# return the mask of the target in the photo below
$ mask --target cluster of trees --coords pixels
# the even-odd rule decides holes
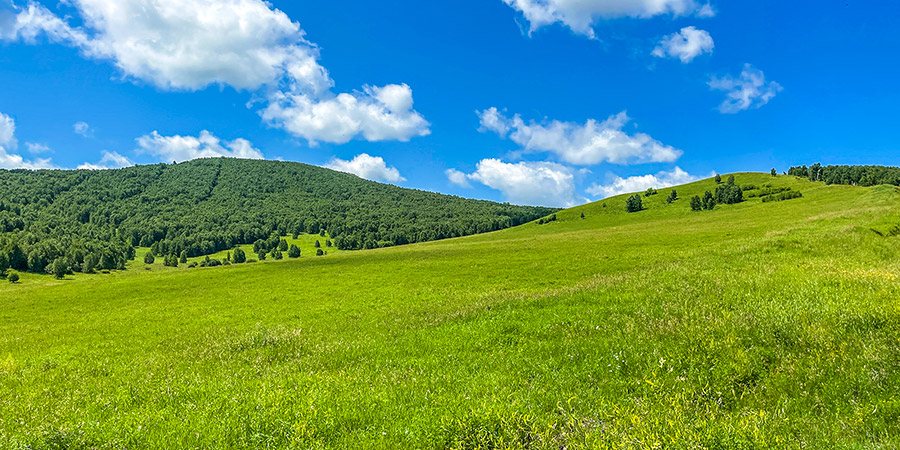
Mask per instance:
[[[693,211],[709,210],[713,210],[717,204],[736,204],[744,201],[743,189],[736,184],[734,175],[729,176],[726,183],[721,184],[721,176],[717,175],[716,182],[721,185],[716,187],[715,192],[706,191],[701,199],[700,195],[691,198],[690,204]]]
[[[0,269],[49,273],[58,258],[73,272],[125,269],[125,262],[134,258],[134,246],[151,247],[156,257],[185,254],[185,258],[207,255],[278,236],[302,233],[320,234],[327,230],[338,248],[348,250],[388,246],[455,237],[507,228],[535,220],[557,211],[551,208],[526,207],[467,199],[371,182],[351,175],[299,163],[221,159],[203,159],[180,164],[161,164],[100,171],[22,170],[0,171]]]
[[[789,169],[787,174],[807,178],[812,181],[821,181],[827,184],[833,184],[867,186],[871,186],[883,184],[900,186],[900,167],[878,166],[827,165],[827,166],[817,163],[807,167],[806,165],[793,167]]]
[[[558,220],[556,215],[555,213],[545,218],[541,218],[538,222],[539,225],[543,225],[549,223],[554,222]]]
[[[640,194],[635,194],[631,196],[626,200],[626,211],[630,213],[642,211],[643,209],[643,202]]]
[[[803,197],[802,193],[798,191],[787,190],[783,192],[775,194],[771,194],[763,197],[761,199],[763,203],[782,201],[787,200],[799,198]]]
[[[676,190],[672,188],[669,195],[666,200],[667,203],[670,204],[678,200],[678,195]]]
[[[644,194],[645,197],[650,197],[658,194],[658,191],[656,189],[652,188],[648,188],[646,192]]]

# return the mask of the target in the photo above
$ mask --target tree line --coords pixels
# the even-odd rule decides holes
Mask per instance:
[[[812,181],[819,181],[831,184],[867,186],[871,186],[883,184],[900,186],[900,167],[879,166],[871,165],[824,165],[817,163],[810,166],[797,166],[789,168],[788,175],[806,178]]]
[[[502,229],[526,223],[556,212],[555,208],[529,207],[475,200],[371,182],[352,175],[303,164],[272,161],[256,161],[217,158],[197,160],[179,164],[160,164],[101,171],[29,170],[0,170],[0,271],[10,268],[20,271],[50,272],[56,262],[71,272],[124,269],[125,262],[134,258],[135,247],[151,247],[158,258],[203,256],[278,236],[306,233],[319,234],[327,231],[337,249],[348,250],[382,247],[463,236]]]

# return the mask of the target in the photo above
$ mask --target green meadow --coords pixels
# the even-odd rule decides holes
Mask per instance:
[[[900,237],[885,237],[900,221],[900,190],[892,186],[829,186],[790,176],[738,173],[737,184],[791,188],[803,197],[764,203],[759,197],[701,212],[690,211],[689,198],[716,188],[713,179],[676,187],[680,199],[668,204],[669,188],[643,200],[644,211],[626,213],[626,195],[559,212],[555,221],[448,240],[365,251],[330,251],[315,258],[309,235],[300,235],[302,258],[209,268],[163,268],[161,258],[147,270],[141,251],[126,271],[54,279],[45,275],[23,274],[20,283],[0,282],[0,449],[272,448],[529,449],[891,449],[900,447]]]

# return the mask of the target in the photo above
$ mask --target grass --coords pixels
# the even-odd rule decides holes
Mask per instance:
[[[710,179],[677,188],[680,199],[667,206],[668,188],[643,199],[645,211],[626,214],[623,196],[557,213],[558,221],[440,242],[314,257],[304,248],[301,260],[189,270],[137,270],[58,281],[25,273],[20,284],[0,283],[0,448],[602,448],[754,449],[770,448],[890,449],[900,445],[900,239],[877,235],[897,217],[900,193],[895,187],[827,186],[792,177],[737,173],[737,183],[790,187],[804,196],[790,201],[763,203],[758,198],[704,212],[690,212],[688,199],[716,186]]]

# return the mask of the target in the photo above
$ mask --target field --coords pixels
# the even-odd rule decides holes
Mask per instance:
[[[828,186],[793,177],[736,173],[738,184],[772,185],[802,192],[803,198],[763,203],[760,198],[692,213],[688,198],[716,187],[712,179],[676,188],[681,199],[666,205],[667,188],[644,200],[645,211],[627,214],[623,196],[557,213],[559,220],[464,238],[368,251],[339,252],[317,259],[304,247],[302,259],[201,269],[144,270],[142,261],[133,262],[132,270],[106,275],[79,275],[63,281],[27,273],[19,284],[0,283],[0,448],[465,448],[890,449],[900,444],[900,238],[878,235],[900,223],[900,190],[893,187]]]

